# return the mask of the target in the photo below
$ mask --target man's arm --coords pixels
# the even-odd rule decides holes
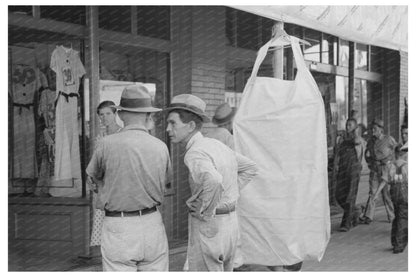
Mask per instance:
[[[206,220],[214,216],[216,208],[221,198],[223,190],[224,190],[222,184],[223,179],[220,173],[216,169],[210,158],[201,153],[195,151],[193,152],[188,152],[185,156],[185,164],[188,168],[192,179],[199,188],[187,202],[191,210],[191,215],[199,218],[202,220]]]
[[[87,184],[91,186],[91,190],[95,191],[99,190],[98,189],[97,185],[102,187],[103,183],[104,172],[102,164],[103,150],[104,147],[102,142],[98,143],[96,148],[90,161],[87,167],[86,172],[88,176],[87,179]]]
[[[238,165],[238,182],[240,190],[241,190],[256,176],[258,171],[258,167],[255,162],[254,162],[248,158],[236,152],[235,152]]]

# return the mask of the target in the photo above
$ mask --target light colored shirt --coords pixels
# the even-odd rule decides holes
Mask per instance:
[[[220,141],[229,147],[234,150],[234,143],[232,134],[226,129],[221,127],[217,127],[213,128],[210,128],[204,131],[203,134],[206,138],[207,137],[219,140]]]
[[[385,162],[388,161],[392,161],[394,158],[394,149],[397,144],[393,137],[386,135],[384,135],[380,138],[375,140],[374,143],[373,150],[374,148],[374,156],[377,161],[381,161]]]
[[[249,183],[256,174],[258,169],[255,163],[246,157],[234,151],[227,147],[222,143],[215,139],[204,137],[198,131],[188,142],[186,146],[186,153],[184,159],[185,164],[189,170],[189,182],[192,196],[187,201],[188,206],[196,205],[197,209],[204,219],[214,216],[216,208],[225,208],[235,204],[239,197],[239,190]]]
[[[164,196],[165,185],[171,181],[172,177],[172,171],[171,164],[167,147],[162,141],[150,135],[147,130],[135,125],[125,126],[120,132],[105,137],[100,141],[86,170],[88,175],[93,177],[98,180],[103,181],[103,186],[99,188],[97,208],[102,209],[104,208],[110,211],[130,211],[139,210],[161,204]]]

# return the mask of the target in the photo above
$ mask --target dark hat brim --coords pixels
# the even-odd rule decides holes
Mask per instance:
[[[215,117],[215,115],[212,119],[212,122],[217,125],[220,125],[225,124],[229,122],[234,118],[236,111],[236,109],[232,109],[232,110],[226,117],[222,118],[219,118],[221,119]]]
[[[193,113],[197,115],[201,118],[204,123],[207,123],[211,121],[209,117],[203,113],[196,112],[196,111],[191,108],[183,107],[168,107],[164,109],[163,112],[169,112],[173,110],[185,110]]]
[[[162,109],[151,107],[133,108],[128,108],[120,106],[111,106],[118,110],[122,110],[131,112],[142,113],[147,113],[158,112],[162,111]]]

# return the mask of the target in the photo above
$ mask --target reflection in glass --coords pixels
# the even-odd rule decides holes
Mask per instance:
[[[348,67],[349,65],[349,42],[345,40],[340,39],[340,43],[339,64],[341,66]]]
[[[320,62],[320,50],[321,38],[321,34],[319,31],[309,30],[311,29],[306,29],[305,31],[305,35],[304,39],[310,43],[311,44],[310,46],[306,45],[304,45],[304,56],[305,60]]]
[[[335,37],[327,34],[323,34],[322,49],[322,63],[334,65],[337,65],[338,61],[337,62],[338,48],[338,39]]]
[[[370,46],[370,56],[371,54],[370,63],[370,71],[373,72],[382,73],[382,65],[383,57],[382,48],[374,46]]]
[[[355,68],[358,69],[367,71],[368,69],[368,45],[356,43],[355,56]]]
[[[354,118],[356,118],[357,122],[362,124],[367,127],[367,80],[355,79],[354,82],[354,90],[353,101],[352,114]]]
[[[336,76],[335,86],[336,88],[336,101],[338,108],[338,114],[337,129],[340,130],[345,130],[345,124],[348,117],[348,77]]]

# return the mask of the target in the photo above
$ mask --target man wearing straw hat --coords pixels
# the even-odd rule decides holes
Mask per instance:
[[[366,224],[371,224],[375,213],[376,201],[379,195],[381,194],[387,213],[387,217],[390,223],[394,218],[394,209],[387,184],[388,166],[394,159],[394,150],[397,143],[393,137],[384,134],[384,124],[382,120],[378,119],[374,119],[372,123],[372,138],[368,141],[365,153],[365,158],[368,164],[370,171],[370,187],[369,196],[363,217],[359,219]]]
[[[249,183],[256,174],[257,168],[254,162],[230,149],[217,140],[203,137],[200,131],[204,122],[210,122],[205,113],[206,104],[202,99],[190,94],[181,94],[173,98],[172,102],[166,110],[169,111],[167,131],[172,142],[181,144],[186,147],[184,159],[185,164],[189,170],[189,183],[192,195],[186,202],[190,212],[189,221],[188,263],[190,271],[232,271],[234,258],[239,234],[237,216],[235,212],[235,207],[239,194],[239,190]]]
[[[216,127],[207,129],[203,134],[207,137],[213,138],[219,140],[232,149],[234,149],[234,144],[232,134],[232,121],[234,117],[235,113],[235,109],[231,108],[228,103],[224,103],[216,108],[214,117],[212,118],[212,122],[218,126]]]
[[[150,93],[144,85],[132,85],[125,88],[122,93],[119,106],[114,106],[119,110],[118,114],[125,126],[120,132],[104,137],[98,145],[86,170],[89,177],[90,183],[98,184],[98,196],[99,200],[97,206],[105,211],[105,216],[103,222],[101,248],[104,271],[168,271],[168,248],[167,237],[160,213],[157,208],[163,201],[165,185],[171,181],[171,164],[167,147],[163,142],[149,134],[147,130],[154,127],[152,113],[160,111],[160,109],[152,107]]]

